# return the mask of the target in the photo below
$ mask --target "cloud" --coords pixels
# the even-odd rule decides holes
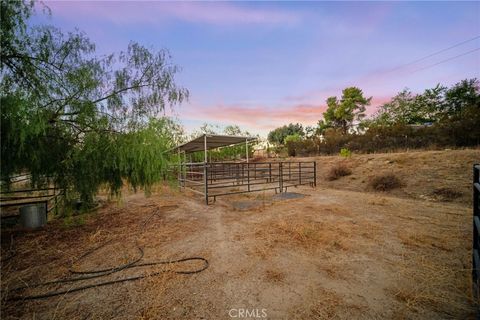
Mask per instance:
[[[206,2],[202,3],[198,2],[126,2],[118,1],[112,2],[76,2],[46,1],[47,6],[51,8],[54,14],[65,18],[76,19],[86,19],[99,18],[120,25],[145,24],[159,24],[170,21],[177,20],[195,23],[201,23],[217,25],[256,24],[291,24],[299,21],[299,16],[292,12],[277,10],[258,8],[253,8],[230,3],[214,2]]]
[[[320,105],[300,104],[289,107],[278,107],[264,106],[248,107],[237,105],[197,106],[191,106],[179,111],[179,116],[184,119],[210,122],[214,121],[226,123],[232,123],[246,126],[262,130],[269,129],[292,122],[295,123],[297,122],[308,125],[314,125],[321,117],[327,106]]]

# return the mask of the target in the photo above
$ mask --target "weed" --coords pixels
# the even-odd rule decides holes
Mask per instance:
[[[342,148],[340,151],[340,156],[347,158],[351,157],[352,153],[351,152],[348,148]]]
[[[446,187],[439,187],[441,188],[436,188],[432,193],[432,194],[437,200],[446,201],[451,201],[461,197],[463,195],[462,192]]]
[[[399,178],[393,174],[389,173],[388,174],[384,174],[373,177],[369,183],[370,187],[377,191],[387,191],[395,189],[401,187],[403,184]]]
[[[347,176],[352,174],[352,172],[350,168],[344,163],[339,163],[331,168],[327,175],[327,180],[331,181],[336,180],[344,176]]]

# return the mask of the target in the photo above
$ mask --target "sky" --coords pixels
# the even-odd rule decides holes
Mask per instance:
[[[175,108],[174,114],[191,134],[205,122],[223,127],[234,123],[252,133],[265,137],[270,130],[285,124],[298,122],[304,125],[316,125],[326,108],[325,101],[330,96],[341,96],[341,90],[352,85],[361,88],[367,97],[374,97],[366,112],[371,115],[377,107],[405,88],[419,93],[440,83],[449,86],[467,78],[480,78],[480,2],[340,2],[200,2],[116,1],[44,1],[53,14],[48,18],[33,18],[70,32],[77,28],[85,32],[96,45],[98,54],[118,52],[126,49],[130,41],[135,41],[155,50],[165,48],[169,50],[174,63],[182,68],[176,82],[190,91],[190,100]]]

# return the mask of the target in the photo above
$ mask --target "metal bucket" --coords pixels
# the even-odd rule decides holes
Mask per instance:
[[[20,225],[25,228],[35,229],[44,226],[47,222],[47,213],[46,202],[41,204],[25,205],[20,208]]]

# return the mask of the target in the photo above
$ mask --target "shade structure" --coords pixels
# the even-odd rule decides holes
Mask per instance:
[[[204,134],[188,142],[178,146],[173,149],[175,150],[182,151],[186,153],[190,153],[199,151],[203,151],[208,150],[247,142],[256,140],[257,138],[253,137],[237,136],[222,135],[210,134]]]

